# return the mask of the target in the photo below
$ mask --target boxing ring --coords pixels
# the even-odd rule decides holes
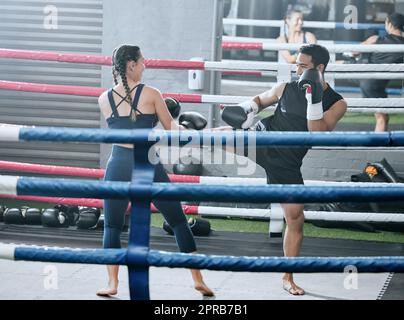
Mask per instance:
[[[100,143],[133,143],[137,146],[134,151],[135,163],[132,182],[127,183],[87,180],[32,178],[9,176],[0,176],[0,194],[23,199],[38,199],[61,202],[66,197],[80,199],[76,202],[66,199],[66,203],[85,204],[101,207],[103,198],[129,198],[131,202],[131,220],[128,249],[68,249],[4,244],[0,245],[0,258],[14,260],[72,263],[128,265],[130,294],[131,299],[142,300],[150,299],[149,267],[190,268],[253,272],[343,272],[346,267],[355,266],[359,272],[404,272],[404,256],[378,257],[300,257],[292,258],[256,256],[194,255],[153,250],[149,248],[150,230],[150,212],[155,211],[151,204],[151,199],[161,199],[181,201],[240,202],[262,203],[275,202],[290,202],[369,201],[390,201],[404,199],[404,186],[399,184],[370,185],[323,183],[319,185],[266,185],[263,180],[250,179],[252,181],[234,179],[232,183],[224,184],[208,179],[203,183],[195,183],[195,177],[171,176],[173,184],[163,184],[153,183],[153,166],[148,162],[147,155],[152,145],[163,138],[170,143],[180,141],[184,144],[213,145],[215,141],[242,140],[245,144],[253,137],[258,145],[276,146],[359,147],[382,147],[391,148],[404,146],[404,132],[378,133],[241,133],[203,133],[154,131],[153,135],[157,140],[150,139],[150,131],[16,127],[0,127],[0,141],[14,142],[25,141],[79,142]],[[290,67],[267,63],[240,63],[236,61],[210,62],[163,60],[146,60],[146,67],[159,69],[202,70],[262,74],[275,73]],[[0,57],[8,58],[96,64],[109,66],[112,62],[109,57],[0,49]],[[0,89],[22,91],[91,96],[98,96],[106,89],[100,88],[40,84],[6,81],[0,81]],[[350,112],[404,112],[404,99],[352,99],[347,99]],[[378,71],[381,78],[385,76],[382,71],[393,77],[402,78],[403,65],[350,65],[346,66],[330,65],[328,70],[335,73],[335,77],[345,77],[362,72],[367,75]],[[234,104],[250,98],[242,96],[221,96],[175,93],[166,93],[163,95],[177,98],[180,102],[195,103]],[[100,178],[101,170],[90,173],[78,170],[75,175]],[[185,213],[198,213],[196,209],[184,206]]]
[[[347,266],[355,266],[359,272],[404,272],[404,257],[348,257],[342,258],[296,257],[292,258],[270,257],[244,257],[196,255],[149,250],[150,224],[150,204],[152,199],[178,200],[221,201],[243,202],[247,197],[250,202],[258,203],[275,202],[288,202],[365,201],[371,198],[375,201],[398,200],[404,198],[404,186],[369,186],[360,188],[345,186],[338,187],[334,186],[268,185],[251,185],[247,188],[241,185],[210,185],[153,183],[154,168],[148,159],[149,148],[164,137],[170,144],[177,141],[199,145],[212,142],[219,137],[223,142],[241,138],[247,144],[248,139],[255,138],[257,145],[278,146],[320,146],[329,145],[352,146],[404,146],[404,132],[397,132],[380,134],[296,133],[225,133],[173,132],[142,130],[120,130],[11,127],[0,127],[0,141],[40,141],[114,143],[133,143],[137,146],[134,150],[135,162],[132,183],[102,181],[57,179],[29,178],[3,175],[0,179],[0,193],[6,194],[108,198],[131,198],[131,220],[128,249],[59,249],[1,244],[0,259],[50,262],[128,265],[131,299],[142,300],[150,298],[149,287],[149,267],[194,268],[213,270],[247,271],[254,272],[343,272]]]
[[[245,73],[263,75],[274,72],[280,78],[290,79],[294,70],[293,66],[274,63],[235,61],[195,61],[150,59],[145,61],[146,68],[163,69],[219,71],[237,73]],[[106,56],[71,54],[51,52],[44,52],[21,50],[0,49],[0,57],[5,58],[22,59],[46,61],[57,61],[63,63],[83,63],[107,66],[111,66],[111,58]],[[370,77],[393,78],[401,79],[403,74],[404,66],[383,64],[375,65],[351,65],[329,64],[326,76],[337,79]],[[0,89],[22,91],[98,97],[106,89],[102,88],[15,82],[9,81],[0,81]],[[374,99],[347,98],[348,112],[371,112],[400,113],[404,112],[404,98]],[[221,105],[226,104],[234,104],[251,98],[246,96],[233,96],[172,93],[164,93],[165,97],[174,97],[184,103],[195,103],[199,104],[212,103]],[[256,209],[246,216],[267,218],[272,216],[272,221],[279,220],[278,227],[270,228],[276,235],[283,227],[281,210],[268,211]],[[102,202],[96,199],[72,199],[62,198],[45,199],[41,198],[47,202],[56,203],[87,205],[98,207],[102,207]],[[401,221],[397,215],[376,216],[370,213],[352,213],[351,219],[368,220]],[[189,206],[183,206],[184,211],[188,214],[204,213],[208,215],[215,215],[224,209],[220,208]],[[308,212],[306,217],[329,219],[331,215],[326,216],[320,212]],[[238,213],[230,209],[234,215],[242,216],[246,214],[245,210],[238,209]],[[348,219],[333,212],[333,219]],[[355,49],[367,51],[366,46],[356,46]],[[25,200],[36,200],[31,196]],[[248,183],[246,179],[241,182]],[[392,50],[397,50],[396,45]],[[271,106],[268,110],[274,110]]]

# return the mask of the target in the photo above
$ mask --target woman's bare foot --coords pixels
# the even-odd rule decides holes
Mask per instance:
[[[203,282],[199,282],[195,283],[195,284],[194,288],[198,291],[204,296],[210,297],[214,296],[214,292],[202,281]]]
[[[107,297],[116,295],[118,292],[118,283],[115,284],[109,283],[108,287],[106,288],[101,289],[96,292],[97,296]]]
[[[292,295],[296,295],[301,296],[299,295],[304,295],[305,293],[304,289],[303,289],[295,284],[293,280],[287,279],[283,279],[283,289]]]
[[[204,296],[210,297],[214,296],[214,294],[212,290],[204,283],[201,271],[198,269],[190,269],[191,272],[194,284],[194,288],[198,291]]]

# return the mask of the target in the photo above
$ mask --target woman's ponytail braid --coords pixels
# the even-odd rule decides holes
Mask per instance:
[[[137,62],[141,55],[139,46],[127,45],[122,45],[115,49],[113,53],[112,59],[113,65],[112,71],[114,82],[117,86],[118,82],[117,75],[121,78],[126,94],[125,100],[131,105],[132,103],[131,90],[128,84],[128,80],[126,74],[127,64],[129,61],[133,61]]]

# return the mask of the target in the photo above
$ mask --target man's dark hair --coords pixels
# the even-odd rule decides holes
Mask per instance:
[[[314,67],[316,67],[321,64],[323,64],[325,69],[329,63],[330,57],[328,50],[324,47],[320,45],[316,44],[308,44],[310,45],[306,45],[302,46],[299,50],[299,53],[308,55],[312,57],[312,61],[314,65]]]
[[[401,31],[402,32],[404,32],[404,15],[403,15],[399,13],[394,13],[390,15],[389,15],[387,19],[393,26],[395,28]]]

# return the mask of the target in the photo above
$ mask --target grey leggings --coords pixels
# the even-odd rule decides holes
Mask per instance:
[[[181,252],[188,253],[196,251],[196,246],[193,235],[182,209],[180,202],[176,201],[169,201],[155,200],[153,203],[163,215],[166,220],[173,230],[176,238],[177,244]],[[130,200],[104,199],[104,233],[103,244],[104,248],[121,248],[121,243],[120,238],[124,222],[125,213]],[[127,148],[114,145],[107,166],[105,176],[105,180],[112,181],[131,181],[134,162],[132,149]],[[159,164],[155,166],[155,173],[154,182],[170,182],[169,178],[163,166]]]

